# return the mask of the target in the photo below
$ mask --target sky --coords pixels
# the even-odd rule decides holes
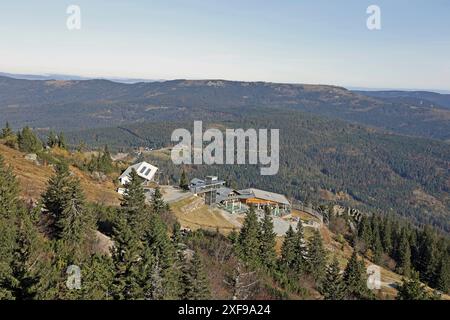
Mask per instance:
[[[92,77],[111,77],[157,79],[217,79],[322,84],[330,84],[351,87],[450,90],[450,0],[370,0],[348,0],[342,1],[320,0],[124,0],[1,0],[0,5],[0,72],[35,74],[68,74]],[[366,25],[367,9],[371,5],[378,5],[381,10],[381,30],[369,30]],[[81,30],[71,30],[65,25],[69,15],[66,11],[69,5],[78,5],[81,10]]]

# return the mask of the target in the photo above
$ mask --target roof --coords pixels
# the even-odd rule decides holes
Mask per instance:
[[[140,177],[149,181],[153,179],[155,175],[158,170],[158,168],[146,162],[142,162],[138,163],[128,167],[122,174],[118,179],[122,179],[126,177],[130,178],[130,175],[133,169],[135,170]]]
[[[205,184],[205,181],[197,178],[193,178],[190,182],[191,185],[194,185]]]
[[[267,191],[251,188],[250,189],[246,189],[238,191],[239,194],[243,195],[247,195],[251,197],[279,203],[287,205],[290,205],[290,203],[285,196],[280,194],[274,193]]]

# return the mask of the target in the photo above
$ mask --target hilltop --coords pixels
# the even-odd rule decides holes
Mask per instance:
[[[259,109],[268,108],[274,110],[298,110],[318,115],[355,122],[393,132],[415,136],[446,140],[450,138],[448,129],[450,118],[450,114],[447,95],[433,94],[428,92],[411,95],[407,99],[366,92],[353,92],[341,87],[326,85],[288,84],[215,80],[176,80],[161,82],[126,84],[103,80],[26,80],[0,77],[0,110],[2,114],[0,121],[9,120],[14,127],[20,127],[26,124],[34,128],[74,130],[124,125],[136,122],[153,121],[207,120],[219,117],[225,120],[235,120],[241,115]]]

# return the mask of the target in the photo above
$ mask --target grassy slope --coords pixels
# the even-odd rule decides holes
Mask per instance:
[[[21,189],[21,193],[24,199],[30,199],[37,200],[46,188],[48,179],[53,175],[53,168],[50,166],[38,165],[31,161],[26,160],[23,153],[0,144],[0,154],[4,159],[7,164],[11,166],[20,184]],[[106,204],[107,205],[119,205],[119,196],[115,190],[115,187],[112,181],[98,182],[89,177],[86,173],[82,172],[76,168],[72,167],[71,172],[77,176],[80,180],[88,201]]]

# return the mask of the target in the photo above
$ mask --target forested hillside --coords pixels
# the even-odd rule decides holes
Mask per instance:
[[[430,140],[382,133],[340,121],[325,119],[295,111],[276,111],[269,109],[260,109],[258,113],[249,113],[234,121],[213,121],[205,122],[204,127],[211,126],[222,128],[280,128],[280,171],[275,177],[261,177],[258,166],[190,166],[186,168],[191,178],[213,174],[234,181],[236,185],[257,187],[272,190],[305,201],[320,202],[325,190],[335,194],[343,194],[335,197],[338,203],[381,213],[391,213],[403,215],[420,224],[430,224],[450,232],[450,149],[446,143]],[[149,123],[113,128],[70,133],[70,141],[75,146],[81,141],[85,141],[88,145],[99,146],[108,144],[116,149],[143,146],[158,148],[169,146],[171,133],[175,128],[187,128],[192,131],[193,122],[166,122],[162,123]],[[168,178],[176,182],[182,169],[171,163],[169,153],[162,157],[158,152],[153,158],[150,154],[148,160],[157,164],[162,170],[165,182]]]
[[[0,242],[0,299],[59,299],[144,300],[167,299],[199,300],[204,299],[324,299],[330,300],[353,299],[410,299],[424,300],[445,298],[450,286],[448,240],[430,229],[420,230],[394,217],[373,217],[361,221],[353,232],[343,216],[330,219],[330,231],[326,228],[307,234],[300,222],[294,230],[291,226],[278,249],[272,217],[269,211],[265,212],[263,219],[259,221],[252,207],[247,214],[241,229],[227,235],[203,230],[183,231],[157,188],[151,202],[145,201],[144,191],[136,172],[132,172],[127,194],[121,200],[120,206],[108,206],[87,201],[79,179],[71,173],[64,158],[59,157],[39,203],[32,204],[22,197],[14,173],[0,155],[0,227],[2,238]],[[366,283],[366,266],[372,262],[382,266],[383,276],[395,270],[405,277],[401,282],[392,284],[394,291],[368,290]],[[99,231],[111,237],[111,246],[101,249],[98,244]],[[81,282],[68,281],[73,275],[72,268],[80,268]],[[427,288],[420,280],[435,289]]]
[[[340,87],[320,85],[305,85],[209,80],[196,81],[182,80],[148,83],[124,84],[103,80],[69,81],[40,81],[22,80],[0,77],[0,121],[9,120],[14,127],[29,126],[35,128],[48,128],[70,130],[105,127],[145,121],[171,121],[193,119],[234,119],[250,108],[262,108],[300,110],[320,115],[356,122],[399,133],[445,140],[450,138],[449,130],[450,112],[448,107],[422,99],[422,103],[418,100],[385,99],[352,92]],[[446,101],[445,96],[436,94],[431,101]]]

